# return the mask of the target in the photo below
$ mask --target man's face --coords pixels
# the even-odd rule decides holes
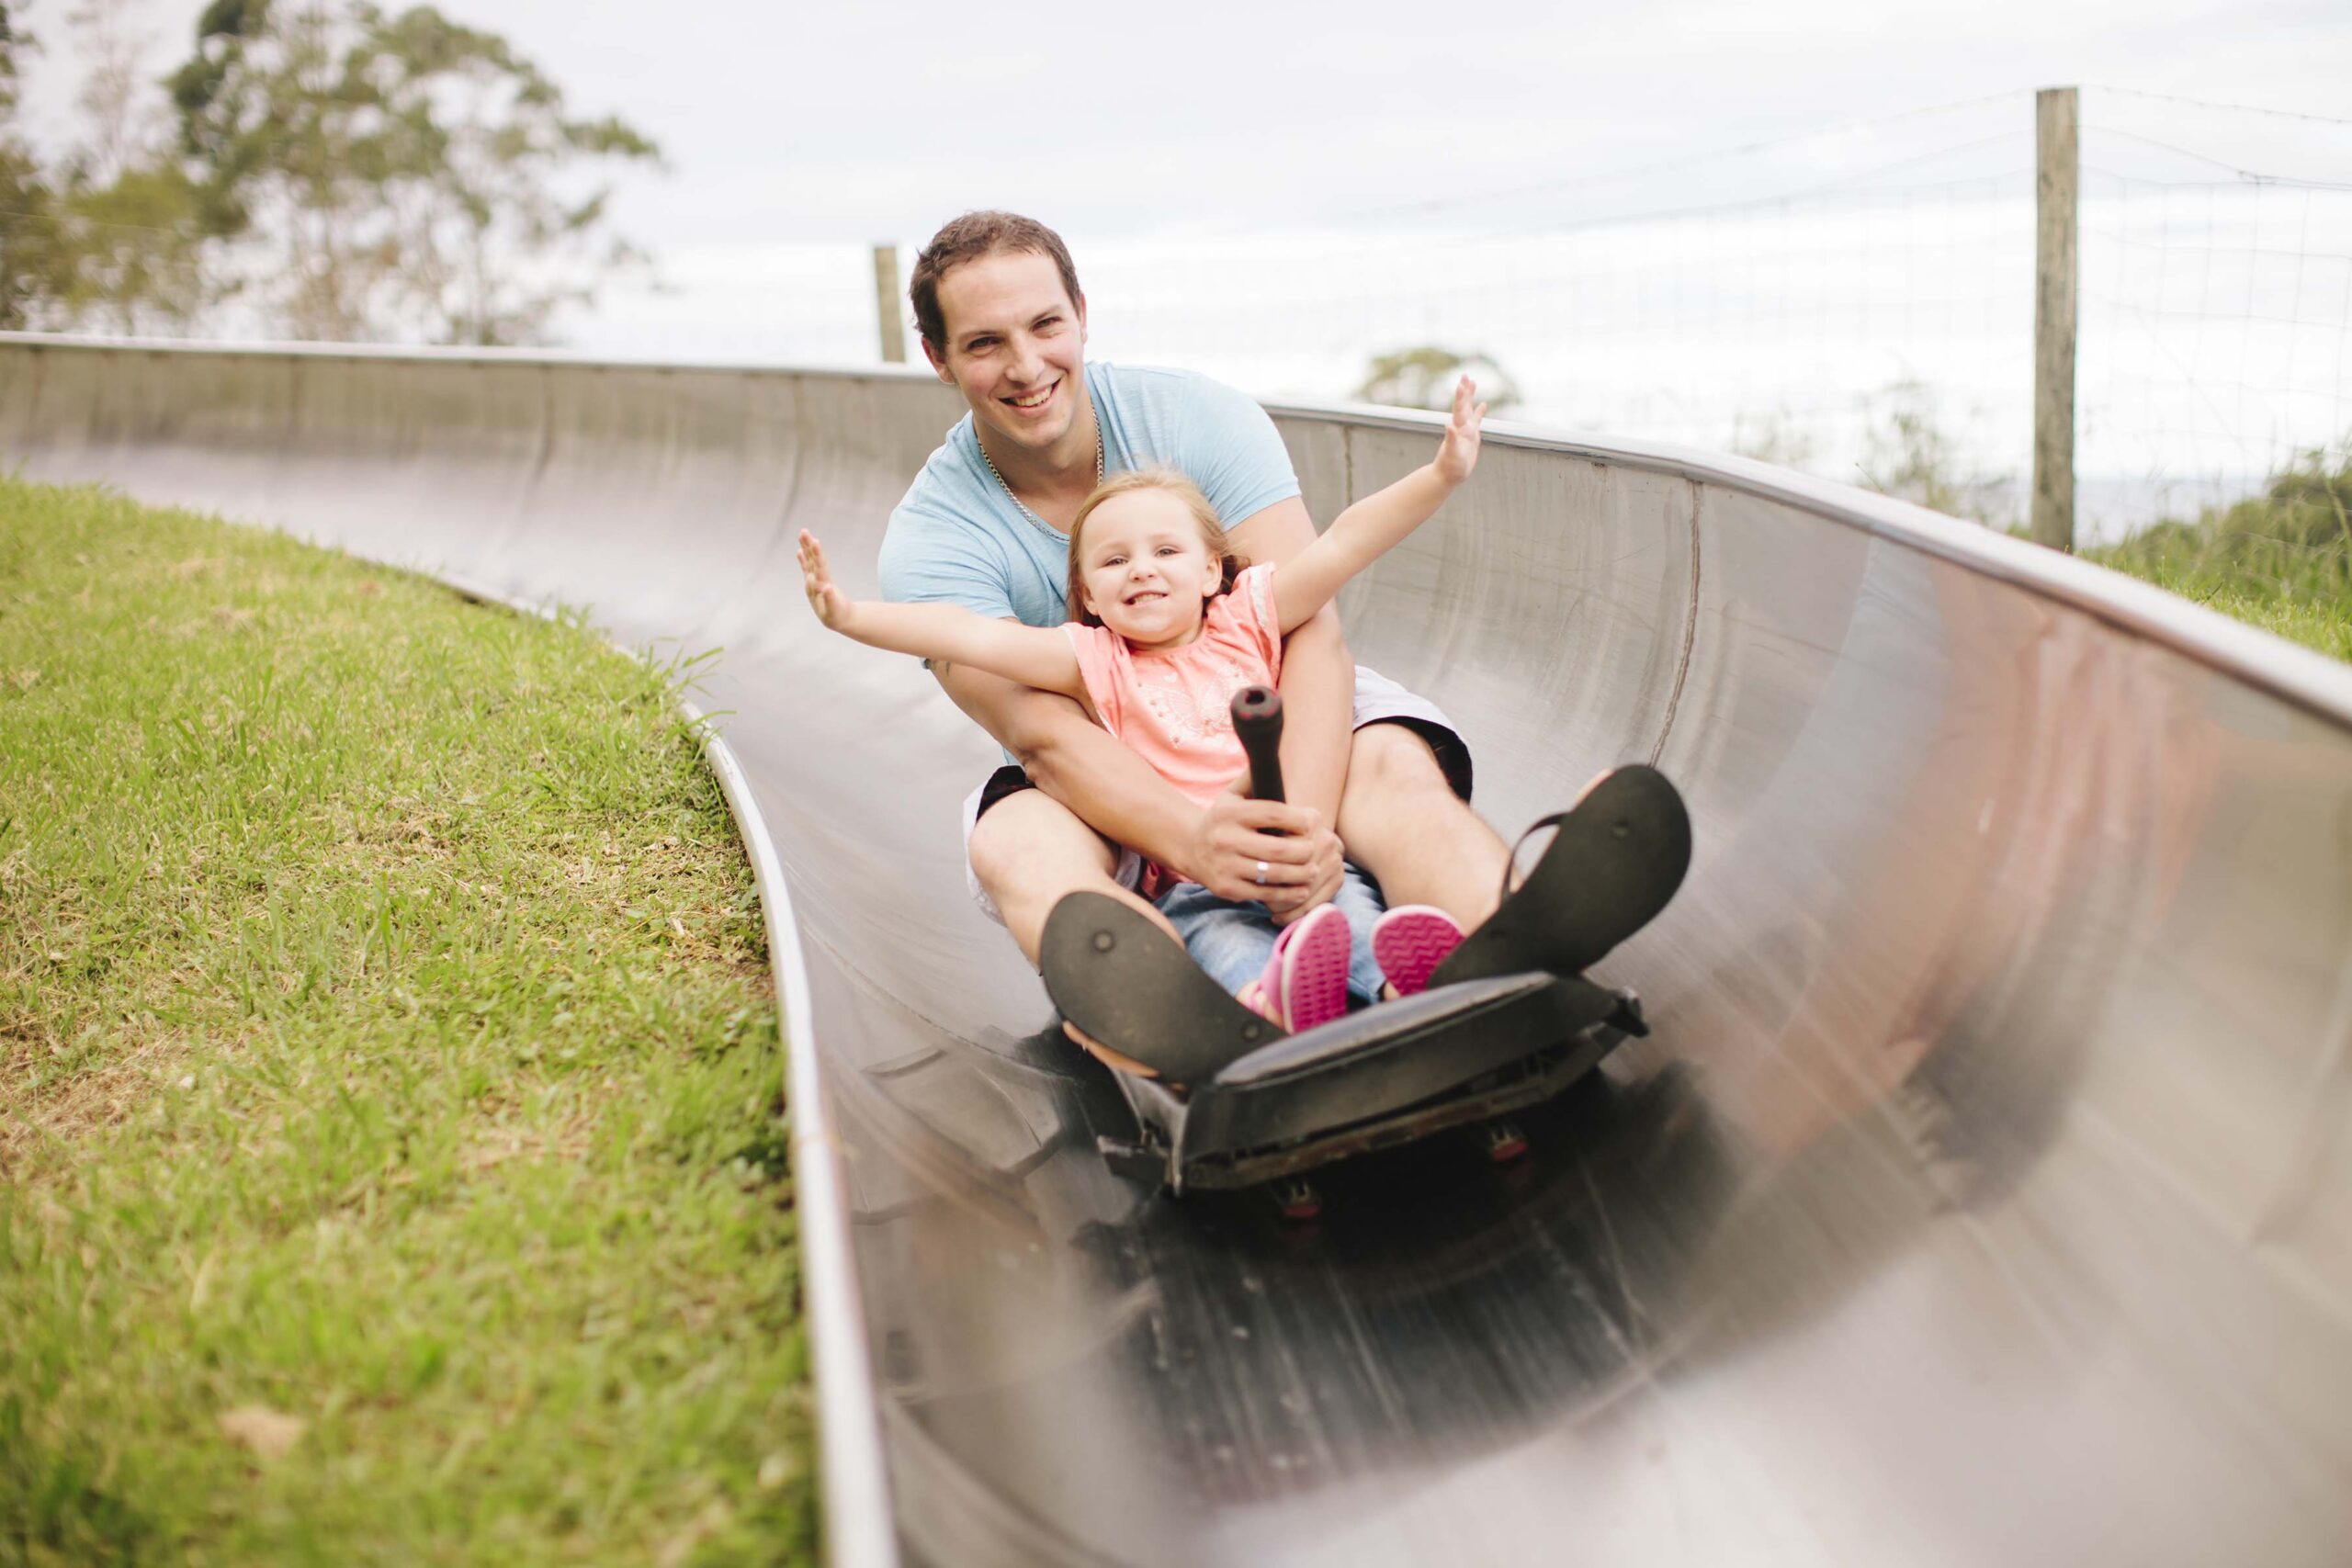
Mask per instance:
[[[1069,433],[1083,398],[1084,301],[1069,299],[1052,259],[1033,252],[1002,251],[955,267],[939,279],[937,296],[946,339],[944,354],[925,342],[925,354],[942,378],[960,389],[982,428],[1017,447],[1043,455]]]

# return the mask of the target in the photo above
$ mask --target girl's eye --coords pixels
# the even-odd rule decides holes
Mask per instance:
[[[1182,553],[1173,546],[1162,546],[1158,552],[1161,556],[1172,556]]]

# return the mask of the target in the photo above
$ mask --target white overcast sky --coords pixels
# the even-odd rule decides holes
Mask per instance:
[[[1421,341],[1493,349],[1521,385],[1526,418],[1716,447],[1781,417],[1804,428],[1817,470],[1850,478],[1873,389],[1911,378],[1936,387],[1944,416],[1988,470],[2021,473],[2030,436],[2034,87],[2084,87],[2084,464],[2122,477],[2193,470],[2222,492],[2342,432],[2352,403],[2352,0],[1666,0],[1603,6],[1192,0],[1187,4],[628,5],[579,0],[445,0],[449,15],[501,34],[563,86],[577,114],[617,113],[661,143],[667,170],[622,177],[611,215],[656,265],[559,324],[560,340],[594,355],[689,362],[871,364],[878,355],[869,243],[916,245],[956,212],[989,205],[1031,212],[1069,235],[1089,287],[1093,352],[1113,359],[1191,365],[1264,395],[1347,397],[1373,351]],[[50,47],[28,73],[29,121],[52,147],[68,136],[79,63],[66,14],[84,0],[31,0],[26,18]],[[187,55],[202,0],[116,0],[158,78]]]
[[[1666,0],[1601,6],[1487,0],[1480,6],[1219,0],[1130,7],[1101,4],[614,5],[587,0],[447,0],[449,15],[503,33],[565,87],[577,110],[619,113],[662,143],[669,174],[626,183],[617,215],[654,251],[786,242],[918,241],[945,217],[976,205],[1011,206],[1102,239],[1350,225],[1433,199],[1455,220],[1507,219],[1523,187],[2036,85],[2088,83],[2336,117],[2351,116],[2352,6],[2344,0]],[[64,17],[74,0],[19,2],[51,50],[31,72],[36,126],[55,132],[75,64]],[[184,55],[201,0],[122,0],[153,43],[156,74]],[[2292,158],[2243,118],[2194,127],[2199,150],[2244,138],[2225,157]],[[2208,117],[2179,107],[2111,100],[2154,135]],[[1873,142],[1912,147],[1895,125],[1837,153],[1801,148],[1787,156],[1868,158]],[[1734,178],[1781,177],[1751,166]]]

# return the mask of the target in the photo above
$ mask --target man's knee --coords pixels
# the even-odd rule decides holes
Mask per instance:
[[[1361,786],[1367,795],[1377,795],[1433,789],[1452,795],[1452,789],[1429,741],[1408,727],[1395,723],[1374,723],[1355,730],[1351,753],[1347,792],[1353,796]]]
[[[1013,903],[1050,902],[1069,890],[1112,881],[1117,865],[1114,849],[1065,807],[1040,790],[1027,788],[999,802],[976,822],[967,847],[974,874],[1001,910],[1009,910]]]
[[[1381,722],[1356,730],[1338,830],[1351,858],[1374,870],[1385,883],[1397,867],[1442,848],[1447,853],[1485,856],[1498,841],[1457,791],[1428,739],[1406,725]]]
[[[1158,908],[1117,882],[1120,852],[1050,796],[1032,788],[1004,798],[977,821],[967,845],[973,874],[1030,964],[1038,964],[1043,929],[1055,905],[1069,893],[1081,890],[1099,892],[1128,903],[1181,944],[1182,941]]]

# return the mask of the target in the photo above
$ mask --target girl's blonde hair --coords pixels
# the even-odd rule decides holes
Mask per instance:
[[[1221,563],[1221,581],[1211,597],[1229,592],[1238,575],[1249,563],[1234,553],[1227,534],[1203,491],[1180,471],[1166,467],[1146,467],[1109,476],[1082,503],[1070,526],[1068,568],[1067,602],[1071,617],[1091,627],[1103,625],[1099,617],[1084,607],[1081,543],[1086,521],[1098,507],[1114,497],[1140,490],[1160,490],[1171,494],[1183,502],[1198,525],[1206,547]]]

